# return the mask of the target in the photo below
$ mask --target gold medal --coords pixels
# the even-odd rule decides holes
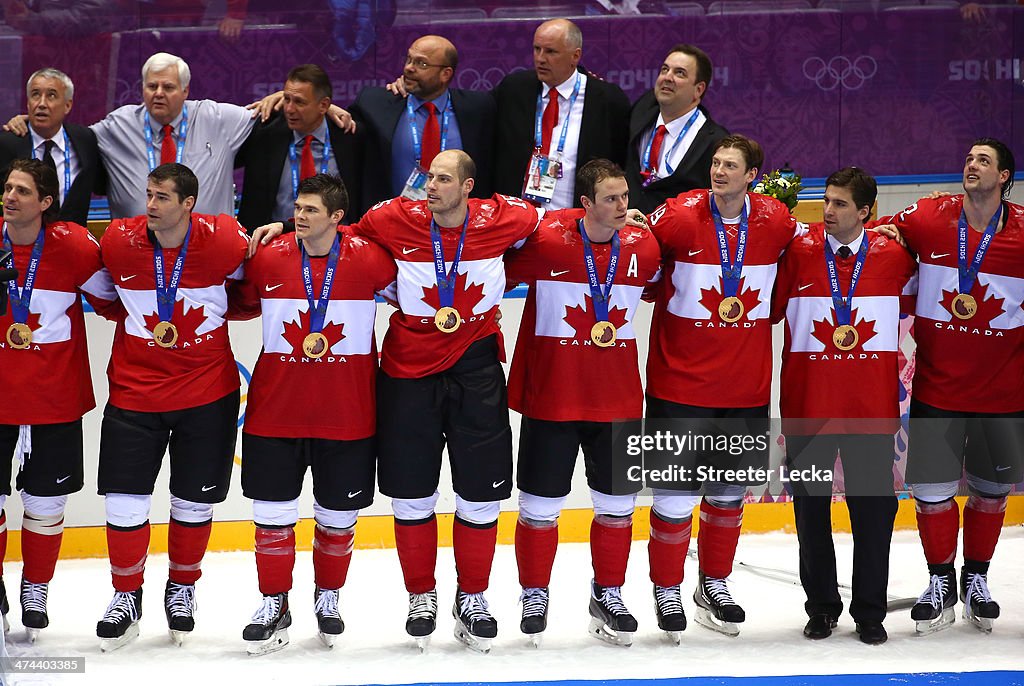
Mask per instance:
[[[592,342],[599,347],[610,347],[615,345],[617,330],[615,326],[608,321],[600,321],[593,325],[590,333]]]
[[[971,318],[977,313],[977,302],[975,298],[968,293],[959,293],[952,301],[951,311],[953,315],[962,320],[966,320]]]
[[[6,339],[9,345],[15,349],[27,349],[31,345],[33,336],[31,328],[27,324],[21,323],[14,323],[9,326],[6,335]]]
[[[153,336],[157,345],[164,348],[170,348],[174,346],[178,339],[179,334],[175,325],[168,321],[161,321],[153,328]]]
[[[855,327],[851,325],[840,325],[834,330],[833,337],[833,342],[838,349],[842,351],[848,351],[856,347],[859,341],[859,335]]]
[[[718,310],[720,318],[727,323],[734,323],[744,316],[744,306],[742,302],[738,297],[731,296],[723,299],[720,304]]]
[[[314,359],[318,359],[325,355],[329,349],[329,344],[325,335],[319,332],[309,334],[304,338],[302,346],[304,355],[309,358]]]
[[[462,319],[458,311],[453,307],[442,307],[434,314],[435,326],[443,333],[453,333],[462,325]]]

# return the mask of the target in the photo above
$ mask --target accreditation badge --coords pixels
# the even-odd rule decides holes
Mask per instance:
[[[427,199],[426,183],[427,181],[427,171],[418,165],[411,171],[402,192],[401,197],[415,201]]]
[[[560,163],[542,155],[534,154],[529,165],[524,192],[525,199],[540,203],[548,203],[552,200],[561,169]]]

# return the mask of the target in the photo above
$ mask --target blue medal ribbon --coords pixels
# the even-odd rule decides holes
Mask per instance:
[[[458,266],[460,262],[468,227],[469,217],[468,210],[464,223],[450,271],[446,271],[444,253],[441,234],[440,230],[435,221],[431,218],[430,232],[433,249],[436,282],[438,287],[440,309],[446,307],[452,307],[454,302],[454,290],[458,272]]]
[[[40,263],[45,241],[45,224],[43,224],[35,241],[25,275],[24,286],[19,290],[15,279],[8,282],[8,292],[11,308],[12,317],[16,323],[23,324],[27,323],[31,298],[38,269]],[[14,269],[13,245],[9,238],[5,224],[2,231],[4,249],[11,252],[8,264],[4,267]]]
[[[836,324],[840,326],[849,325],[851,321],[852,305],[853,296],[868,253],[868,237],[863,234],[861,245],[858,251],[855,265],[852,272],[849,290],[847,295],[843,297],[840,288],[835,260],[835,255],[827,238],[824,245],[826,263],[828,270],[831,295],[836,313]]]
[[[158,241],[154,244],[154,273],[155,277],[158,317],[161,322],[171,322],[176,296],[186,257],[192,226],[190,221],[184,240],[172,269],[172,275],[169,284],[165,280],[163,250]]]
[[[334,278],[340,254],[340,234],[336,235],[329,253],[325,269],[323,283],[319,298],[314,300],[311,263],[310,258],[301,240],[299,241],[302,263],[302,277],[310,314],[310,333],[318,333],[322,331],[325,320]]]
[[[599,281],[596,263],[591,243],[584,226],[583,220],[581,218],[578,222],[578,228],[583,242],[588,283],[594,306],[594,311],[597,322],[609,321],[609,303],[617,268],[621,244],[618,232],[614,233],[611,240],[609,262],[603,286]]]
[[[958,292],[964,294],[969,293],[973,287],[982,263],[998,226],[1002,211],[1002,201],[985,229],[973,258],[968,266],[967,252],[968,248],[968,224],[964,210],[961,211],[958,223]]]
[[[297,198],[300,179],[300,166],[297,157],[296,149],[298,141],[293,140],[289,147],[289,154],[293,200]],[[329,162],[332,150],[328,131],[323,147],[323,154],[319,174],[327,174]]]
[[[581,82],[580,74],[577,74],[573,90],[569,99],[568,111],[561,129],[556,155],[556,159],[560,160],[563,153],[567,136],[569,126],[569,122],[574,104],[579,94]],[[538,94],[537,100],[535,122],[535,148],[541,156],[548,156],[548,151],[541,150],[543,137],[542,128],[542,122],[544,106],[543,88]]]
[[[406,103],[407,115],[414,152],[414,156],[417,167],[422,169],[422,146],[421,131],[417,128],[415,112],[417,108],[413,106],[413,104],[408,97]],[[451,109],[451,99],[449,94],[449,98],[443,111],[443,115],[441,120],[440,143],[440,152],[444,152],[447,148],[446,146],[449,127],[449,120]]]
[[[693,113],[675,139],[672,145],[665,154],[665,176],[671,176],[674,172],[674,168],[670,166],[669,160],[698,117],[699,113],[699,108],[695,108]],[[645,186],[657,180],[654,174],[651,165],[650,157],[653,143],[657,130],[657,126],[655,126],[645,148],[641,165],[641,169],[645,170],[650,175],[644,182]],[[653,162],[656,164],[657,160]]]
[[[722,292],[723,298],[737,296],[745,256],[748,228],[748,215],[745,201],[741,214],[738,232],[736,256],[734,261],[730,261],[728,241],[722,218],[713,194],[709,194],[711,211],[713,216],[719,247],[722,278]]]
[[[150,172],[159,165],[158,164],[150,118],[148,111],[144,115],[144,134],[147,151],[147,158]],[[187,134],[188,122],[187,106],[183,106],[182,113],[182,117],[178,129],[176,148],[176,163],[182,163],[184,146]]]

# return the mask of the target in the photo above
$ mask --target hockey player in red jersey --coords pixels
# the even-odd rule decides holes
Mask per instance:
[[[846,167],[828,177],[824,197],[824,223],[811,225],[807,234],[792,242],[782,260],[775,290],[773,320],[786,322],[780,395],[789,469],[809,474],[828,474],[823,480],[793,481],[792,486],[800,556],[800,579],[806,595],[807,622],[803,634],[810,639],[828,638],[842,613],[843,604],[839,594],[830,508],[837,451],[842,461],[846,500],[853,530],[854,553],[851,612],[861,642],[880,644],[888,638],[882,623],[886,615],[890,543],[898,503],[893,490],[894,434],[898,426],[898,340],[901,296],[916,270],[916,262],[895,240],[863,229],[877,193],[875,180],[857,168]]]
[[[955,497],[960,476],[965,473],[970,492],[963,514],[963,557],[959,589],[966,619],[989,632],[1000,608],[988,591],[987,574],[1001,530],[1008,493],[1024,476],[1024,290],[1024,207],[1007,201],[1015,170],[1013,154],[1005,144],[989,137],[976,140],[967,154],[963,171],[964,194],[917,201],[892,220],[911,250],[918,255],[920,280],[915,327],[917,358],[910,411],[911,419],[907,474],[916,502],[918,527],[929,569],[930,583],[911,612],[920,633],[929,633],[952,624],[957,591],[955,564],[960,515]]]
[[[7,522],[3,504],[11,493],[12,455],[20,463],[16,481],[24,507],[21,542],[24,564],[20,589],[22,621],[32,641],[48,625],[47,594],[61,546],[67,497],[83,488],[83,445],[82,416],[95,406],[88,357],[81,293],[96,310],[111,314],[116,296],[108,273],[102,267],[99,244],[83,226],[58,220],[58,178],[53,168],[37,160],[16,160],[10,165],[3,187],[3,222],[0,270],[17,269],[17,279],[1,283],[0,304],[9,300],[7,313],[0,310],[0,362],[5,388],[18,391],[0,404],[0,571],[7,547]],[[0,576],[0,601],[5,631],[9,606],[3,582]]]
[[[117,325],[108,371],[110,394],[102,425],[97,489],[105,497],[108,548],[115,594],[97,628],[103,650],[115,649],[138,635],[143,576],[150,536],[150,500],[165,450],[169,447],[171,508],[168,535],[169,576],[163,602],[171,636],[178,644],[194,627],[195,588],[210,535],[214,504],[225,500],[234,457],[239,403],[239,376],[229,343],[226,319],[228,281],[241,278],[248,236],[234,218],[191,213],[199,190],[196,177],[186,166],[171,163],[158,166],[148,176],[146,216],[113,220],[101,240],[102,255],[128,316]]]
[[[307,465],[312,469],[315,526],[313,545],[314,590],[313,603],[321,639],[329,648],[344,629],[338,595],[347,578],[358,512],[372,503],[375,486],[375,383],[377,360],[374,330],[375,294],[395,282],[396,264],[378,245],[336,230],[349,205],[346,188],[339,177],[320,174],[299,183],[293,222],[297,233],[281,236],[250,259],[231,305],[248,318],[262,313],[263,347],[249,384],[243,439],[242,485],[245,495],[253,500],[256,563],[263,602],[242,634],[251,654],[264,654],[284,647],[288,642],[287,628],[291,622],[288,593],[291,589],[300,494]]]

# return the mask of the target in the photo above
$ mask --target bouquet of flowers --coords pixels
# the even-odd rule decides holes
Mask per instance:
[[[798,202],[798,193],[803,189],[800,176],[789,171],[785,174],[779,170],[774,170],[763,175],[754,187],[753,192],[775,198],[787,206],[792,213]]]

